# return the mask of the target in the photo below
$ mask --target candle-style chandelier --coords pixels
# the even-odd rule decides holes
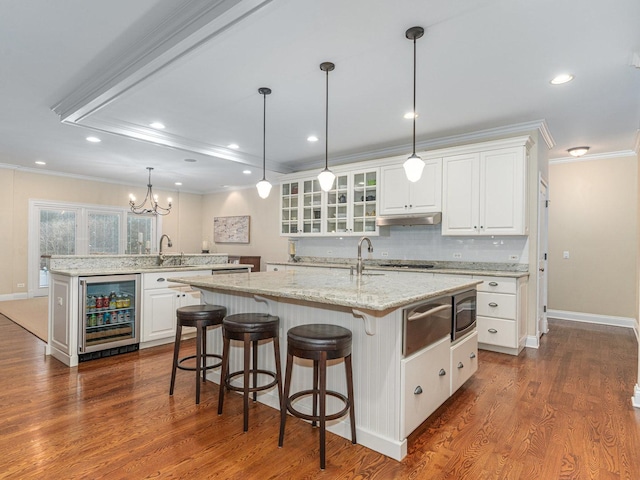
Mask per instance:
[[[149,177],[147,187],[148,187],[146,195],[143,201],[139,204],[135,204],[136,198],[132,193],[129,197],[129,203],[131,210],[134,214],[146,214],[165,215],[169,214],[172,207],[172,199],[168,197],[168,207],[164,208],[158,204],[158,195],[153,194],[151,180],[151,172],[154,167],[146,167],[149,172]]]

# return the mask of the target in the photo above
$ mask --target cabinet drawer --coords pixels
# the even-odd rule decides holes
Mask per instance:
[[[416,428],[448,398],[450,394],[450,338],[446,337],[437,343],[421,351],[410,357],[401,361],[401,380],[403,415],[403,429],[402,438],[406,437]]]
[[[517,340],[516,321],[492,318],[478,317],[477,318],[478,342],[488,344],[512,348],[518,347]]]
[[[170,271],[147,273],[143,274],[143,281],[142,285],[144,290],[159,288],[165,288],[173,286],[185,286],[182,284],[177,284],[172,282],[168,282],[167,279],[170,278],[191,277],[196,276],[210,275],[212,270],[206,269],[204,270],[186,270]]]
[[[477,286],[477,291],[482,292],[516,294],[517,286],[517,279],[513,278],[478,276],[474,276],[474,279],[483,281],[483,283]]]
[[[516,316],[516,295],[494,293],[478,292],[477,297],[477,315],[482,316],[495,317],[515,320]]]
[[[451,347],[451,364],[450,368],[451,374],[451,395],[461,386],[477,371],[478,365],[477,354],[478,334],[477,330],[460,342]]]

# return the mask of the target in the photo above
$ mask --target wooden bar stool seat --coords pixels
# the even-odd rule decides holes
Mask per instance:
[[[176,309],[177,322],[170,390],[170,395],[173,395],[177,369],[192,371],[196,371],[196,404],[200,403],[200,375],[202,371],[202,381],[206,381],[206,371],[221,366],[221,355],[207,353],[206,340],[206,328],[213,326],[221,325],[228,310],[223,306],[202,304],[182,307]],[[179,354],[182,331],[182,327],[196,327],[196,354],[187,356],[179,359]],[[217,358],[217,362],[207,365],[207,358]],[[184,365],[184,363],[195,359],[195,367]]]
[[[310,324],[293,327],[287,332],[287,357],[284,390],[281,405],[281,416],[279,442],[279,447],[283,446],[286,418],[288,412],[296,417],[311,421],[314,427],[318,421],[320,425],[320,468],[325,469],[326,421],[340,418],[349,412],[351,428],[352,443],[356,444],[356,435],[351,351],[352,341],[352,332],[346,328],[334,325],[322,324]],[[290,395],[291,380],[294,357],[313,360],[313,388],[300,391]],[[344,358],[346,373],[347,395],[326,389],[326,368],[327,360]],[[313,396],[313,410],[311,415],[302,412],[294,407],[295,400],[308,395]],[[340,399],[344,404],[344,408],[336,413],[326,415],[326,396],[330,396]]]
[[[279,402],[282,397],[281,368],[279,342],[279,327],[280,321],[279,317],[261,313],[240,313],[226,316],[223,321],[223,349],[221,379],[219,393],[218,414],[222,414],[223,410],[224,396],[225,389],[243,392],[243,431],[248,431],[248,417],[249,393],[253,393],[253,400],[257,401],[257,392],[277,386]],[[276,371],[274,372],[258,368],[258,341],[273,339]],[[244,353],[243,370],[229,373],[229,353],[231,340],[243,341]],[[257,382],[259,373],[273,378],[271,382],[259,386]],[[242,375],[243,381],[242,387],[231,384],[232,379]],[[251,387],[249,379],[250,375],[253,379]],[[252,362],[250,365],[250,353],[252,353]]]

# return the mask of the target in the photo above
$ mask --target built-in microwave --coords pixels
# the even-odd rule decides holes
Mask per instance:
[[[476,289],[457,294],[453,296],[453,309],[451,335],[452,341],[456,341],[475,330],[476,324]]]

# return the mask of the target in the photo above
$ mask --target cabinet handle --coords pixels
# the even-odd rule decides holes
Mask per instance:
[[[462,362],[459,362],[457,366],[458,369],[460,369],[464,368],[464,366]]]
[[[498,283],[494,281],[491,282],[490,281],[488,285],[493,287],[498,286]]]
[[[446,371],[443,369],[441,369],[438,374],[440,376],[444,376],[446,375]]]
[[[470,356],[468,357],[471,359],[476,358],[476,356],[475,352],[471,352]]]
[[[158,282],[164,282],[165,280],[166,279],[161,277],[156,280]]]
[[[422,394],[423,392],[422,388],[420,387],[422,386],[417,386],[414,391],[414,394],[417,395]]]
[[[498,304],[494,302],[490,302],[488,305],[491,307],[498,307]]]
[[[278,268],[276,267],[275,266],[274,271],[278,271]]]
[[[488,329],[488,332],[493,334],[497,333],[497,330],[493,328],[489,328],[491,329]]]

